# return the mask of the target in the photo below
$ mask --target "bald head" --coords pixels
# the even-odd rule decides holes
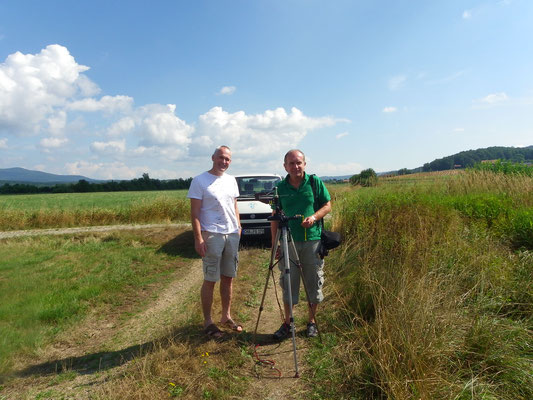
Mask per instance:
[[[297,149],[291,149],[293,150],[289,150],[285,155],[284,159],[284,163],[287,163],[287,160],[289,156],[294,154],[299,155],[301,155],[302,158],[305,163],[305,157],[304,153],[301,150]]]

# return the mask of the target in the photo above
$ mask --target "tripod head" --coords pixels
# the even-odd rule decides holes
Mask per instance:
[[[254,195],[255,199],[269,205],[273,206],[274,214],[271,216],[267,217],[267,220],[272,221],[277,221],[280,223],[280,227],[288,227],[288,220],[297,220],[302,218],[302,215],[297,215],[289,217],[285,215],[281,208],[280,197],[276,186],[272,191],[266,192],[257,193]]]

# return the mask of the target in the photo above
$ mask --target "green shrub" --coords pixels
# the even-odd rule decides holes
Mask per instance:
[[[528,164],[524,163],[516,163],[508,161],[497,160],[496,162],[492,163],[479,163],[474,165],[473,169],[480,171],[488,171],[497,173],[508,174],[519,174],[528,176],[533,178],[533,165]]]
[[[523,247],[529,249],[533,249],[533,208],[530,209],[518,210],[512,213],[510,217],[510,222],[506,230],[510,240],[514,246],[518,248]]]
[[[376,172],[371,168],[364,170],[359,174],[353,175],[350,179],[351,184],[354,185],[360,185],[364,187],[376,186],[378,180]]]

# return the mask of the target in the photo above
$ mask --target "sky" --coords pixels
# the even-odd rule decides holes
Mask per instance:
[[[232,148],[231,174],[262,173],[285,174],[282,157],[290,149],[299,148],[306,154],[307,172],[325,176],[352,175],[370,167],[379,172],[415,167],[463,151],[494,146],[533,146],[533,0],[329,0],[212,0],[138,1],[0,0],[0,168],[20,167],[58,174],[74,174],[96,179],[134,179],[145,173],[157,179],[189,178],[211,168],[211,155],[219,144]]]

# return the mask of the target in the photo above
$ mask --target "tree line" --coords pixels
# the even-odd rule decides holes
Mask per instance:
[[[188,189],[193,178],[181,179],[162,180],[150,178],[148,173],[144,173],[142,177],[130,180],[110,181],[93,183],[83,179],[75,183],[48,185],[41,185],[18,183],[13,184],[7,183],[0,187],[0,194],[27,194],[50,193],[75,193],[98,192],[138,191],[169,190],[173,190]]]
[[[486,160],[504,160],[516,163],[529,162],[533,161],[533,146],[523,148],[505,147],[492,147],[481,149],[465,151],[424,164],[422,168],[422,172],[440,171],[458,168],[468,168],[472,167],[476,164]]]

